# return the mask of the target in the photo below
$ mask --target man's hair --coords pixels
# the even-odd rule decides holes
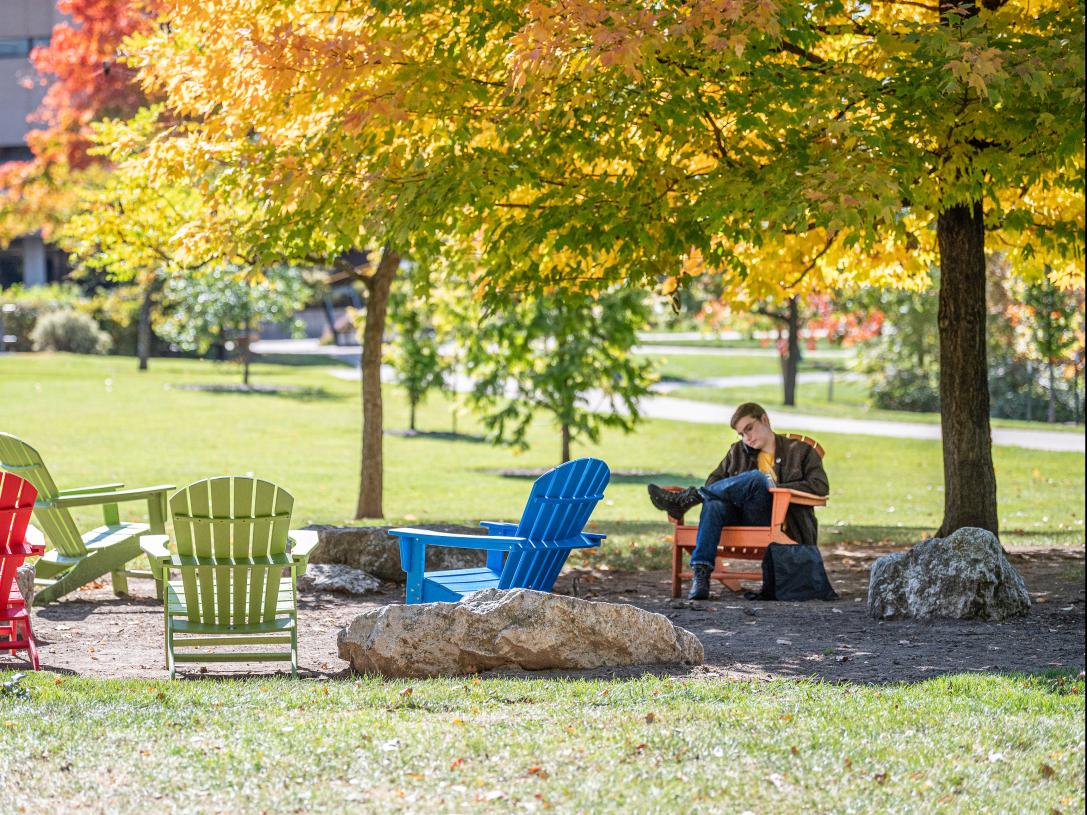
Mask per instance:
[[[749,416],[759,420],[766,416],[766,410],[760,405],[753,402],[748,402],[740,405],[733,414],[730,420],[730,427],[736,429],[738,423],[743,419]]]

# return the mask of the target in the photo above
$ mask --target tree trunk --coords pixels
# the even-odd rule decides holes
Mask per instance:
[[[945,499],[944,518],[937,536],[945,536],[962,527],[974,526],[998,533],[995,471],[992,459],[986,339],[986,279],[983,211],[980,201],[970,205],[957,205],[938,215],[937,228],[941,275],[938,312],[940,347],[940,391]]]
[[[382,509],[383,489],[383,412],[380,373],[383,339],[390,288],[399,266],[399,255],[386,245],[373,275],[363,279],[368,293],[366,308],[361,359],[362,377],[362,443],[360,488],[355,519],[384,517]]]
[[[1048,359],[1049,388],[1048,406],[1047,417],[1047,423],[1056,423],[1056,365],[1054,359]]]
[[[416,430],[416,408],[417,400],[413,398],[410,400],[409,413],[409,429],[413,434]]]
[[[137,342],[138,370],[143,371],[148,370],[148,363],[151,351],[152,335],[150,317],[158,287],[153,281],[145,287],[144,295],[139,312]]]
[[[783,376],[784,396],[784,406],[796,406],[796,384],[799,359],[800,355],[799,344],[799,308],[797,296],[789,299],[787,318],[787,353],[781,360]]]
[[[248,386],[250,378],[250,364],[251,360],[250,343],[250,325],[248,315],[243,325],[243,331],[240,339],[243,363],[243,385]]]
[[[565,463],[571,460],[571,436],[570,425],[564,422],[561,427],[562,453],[561,463]]]

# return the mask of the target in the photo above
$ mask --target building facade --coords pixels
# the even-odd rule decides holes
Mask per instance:
[[[25,139],[32,126],[28,121],[29,115],[39,107],[45,91],[29,58],[31,49],[48,44],[54,26],[63,20],[53,0],[0,0],[0,162],[27,160],[31,155]],[[59,279],[66,273],[67,265],[63,253],[43,242],[39,234],[29,234],[21,237],[0,250],[0,289],[13,284],[38,285]]]

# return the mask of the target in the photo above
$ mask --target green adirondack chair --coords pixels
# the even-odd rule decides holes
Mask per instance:
[[[319,537],[314,530],[289,530],[294,497],[270,482],[240,477],[219,477],[196,482],[176,492],[169,500],[176,543],[174,552],[168,550],[169,537],[160,534],[142,537],[141,546],[167,587],[164,605],[167,666],[173,679],[177,662],[234,662],[290,660],[292,675],[297,676],[297,626],[296,581]],[[211,646],[289,645],[289,650],[208,651]],[[205,649],[195,652],[178,649]]]
[[[38,490],[38,498],[34,507],[34,517],[52,546],[36,563],[36,592],[33,605],[42,605],[59,598],[88,582],[109,573],[115,594],[128,593],[128,576],[153,577],[152,572],[125,570],[125,565],[140,555],[139,537],[149,532],[160,533],[165,532],[166,496],[174,485],[160,485],[144,488],[124,489],[121,482],[59,491],[37,450],[8,433],[0,433],[0,468],[26,479]],[[105,524],[82,535],[70,515],[70,508],[101,505]],[[149,523],[121,522],[118,503],[146,500]]]

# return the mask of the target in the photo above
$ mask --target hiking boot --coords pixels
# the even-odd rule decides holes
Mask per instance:
[[[678,491],[667,490],[651,483],[648,487],[648,493],[652,503],[657,508],[667,512],[670,516],[681,520],[686,512],[701,503],[703,499],[696,488],[691,487]]]
[[[712,567],[702,564],[697,564],[692,567],[692,580],[690,589],[688,595],[688,600],[703,600],[708,599],[710,591],[710,576],[712,572]]]

